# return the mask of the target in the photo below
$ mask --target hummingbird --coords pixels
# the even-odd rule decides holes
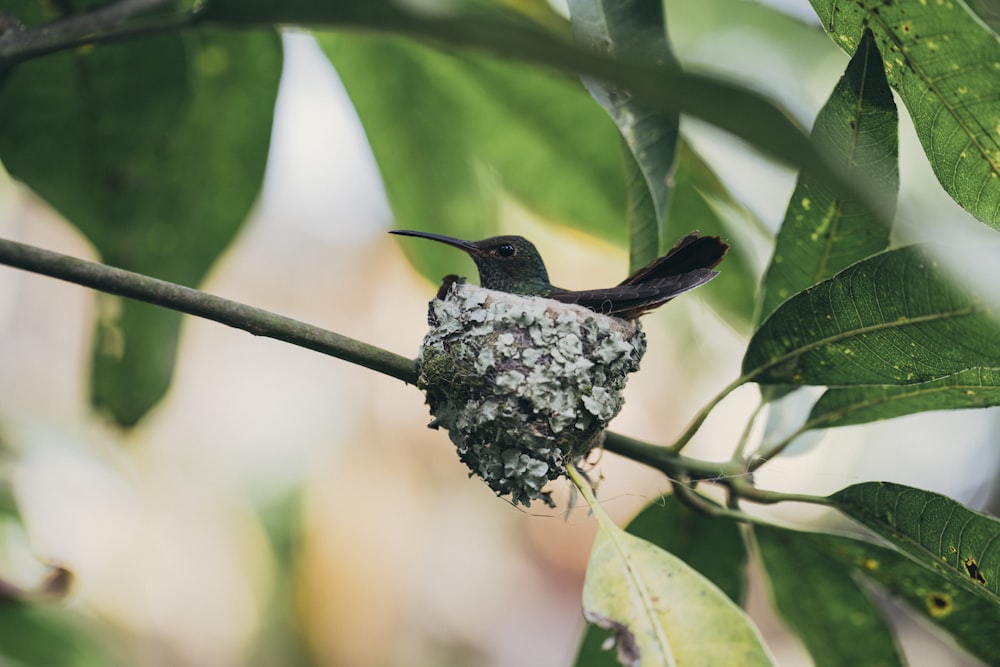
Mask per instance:
[[[480,284],[483,288],[521,295],[542,297],[585,307],[596,312],[625,319],[634,319],[683,293],[706,283],[719,274],[711,269],[721,262],[729,246],[717,236],[701,236],[697,230],[681,238],[667,253],[651,262],[614,287],[576,291],[563,289],[552,285],[542,258],[533,244],[521,236],[507,235],[472,241],[432,233],[407,230],[391,230],[393,234],[425,238],[461,249],[473,259],[479,272]]]

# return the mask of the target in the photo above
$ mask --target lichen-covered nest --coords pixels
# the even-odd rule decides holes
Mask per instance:
[[[628,373],[637,370],[646,345],[640,324],[539,297],[527,297],[480,288],[458,281],[442,289],[443,294],[429,304],[430,329],[419,352],[420,383],[435,419],[430,426],[446,428],[463,462],[500,495],[510,494],[514,502],[526,505],[538,498],[553,506],[550,494],[542,490],[547,481],[565,475],[564,466],[585,456],[598,443],[601,432],[622,407],[622,395]]]

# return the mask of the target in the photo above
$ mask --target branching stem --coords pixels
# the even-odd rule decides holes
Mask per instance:
[[[806,502],[816,504],[827,504],[827,500],[823,497],[785,493],[760,489],[754,485],[751,472],[743,461],[713,462],[696,459],[673,453],[671,448],[653,445],[617,433],[606,432],[604,443],[604,449],[658,469],[670,478],[676,492],[685,485],[685,492],[705,498],[686,486],[686,482],[706,481],[724,486],[737,498],[761,504],[772,504],[785,501]]]

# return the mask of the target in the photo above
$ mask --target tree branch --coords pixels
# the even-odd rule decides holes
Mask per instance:
[[[175,0],[121,0],[66,16],[49,22],[27,27],[20,26],[0,32],[0,69],[31,58],[90,43],[118,39],[148,32],[180,27],[193,22],[194,16],[189,13],[178,14],[174,10]]]
[[[418,375],[415,361],[366,343],[261,309],[155,278],[0,238],[0,265],[6,265],[63,280],[112,294],[145,302],[221,323],[253,334],[278,340],[345,360],[411,384],[416,384]],[[762,491],[754,487],[748,471],[739,460],[721,463],[698,460],[681,455],[672,448],[653,445],[612,432],[605,432],[604,449],[660,470],[669,477],[723,484],[740,497],[758,503],[772,503],[790,500],[809,502],[826,502],[821,498]]]
[[[737,475],[746,475],[745,470],[733,462],[711,462],[690,458],[674,452],[672,448],[655,445],[637,440],[620,434],[607,431],[603,445],[604,449],[633,460],[658,469],[669,477],[689,477],[694,480],[720,480]]]
[[[413,360],[366,343],[264,310],[162,280],[0,238],[0,263],[74,283],[112,294],[142,301],[218,322],[256,335],[276,339],[351,362],[411,384],[417,381],[416,365]]]

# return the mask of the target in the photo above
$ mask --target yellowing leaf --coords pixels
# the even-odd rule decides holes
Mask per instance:
[[[624,665],[648,667],[658,665],[740,665],[748,667],[774,664],[757,630],[743,610],[706,578],[677,557],[618,528],[600,508],[586,484],[570,467],[570,474],[586,499],[599,523],[599,530],[588,566],[583,596],[584,613],[587,621],[615,631],[619,661]]]

